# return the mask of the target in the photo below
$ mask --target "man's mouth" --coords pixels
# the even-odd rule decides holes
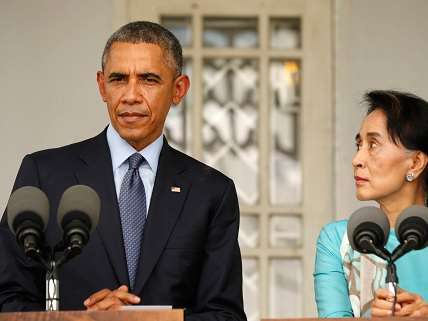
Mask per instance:
[[[147,114],[138,112],[123,112],[118,114],[118,117],[122,120],[127,123],[133,123],[139,121],[144,118],[149,116]]]

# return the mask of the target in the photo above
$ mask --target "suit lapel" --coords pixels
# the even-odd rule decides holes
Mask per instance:
[[[85,184],[95,189],[99,194],[101,201],[101,210],[100,219],[95,233],[99,233],[112,266],[117,278],[118,284],[129,284],[126,266],[126,261],[124,248],[121,229],[120,217],[113,175],[111,158],[106,136],[106,129],[103,132],[88,143],[87,148],[82,151],[81,158],[83,161],[83,166],[77,170],[76,175],[80,184]]]
[[[190,187],[190,183],[185,178],[182,174],[185,170],[184,164],[176,157],[174,157],[174,151],[164,139],[164,145],[160,155],[158,168],[150,204],[147,221],[144,230],[144,236],[142,250],[138,266],[134,293],[140,294],[146,282],[158,260],[165,246],[178,218]]]

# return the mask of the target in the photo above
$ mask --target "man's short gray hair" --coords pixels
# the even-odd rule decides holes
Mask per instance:
[[[111,47],[116,42],[134,43],[133,44],[143,43],[156,44],[163,49],[167,63],[176,73],[176,75],[180,75],[182,72],[183,63],[182,48],[177,38],[167,29],[156,23],[145,21],[138,21],[136,22],[132,22],[125,25],[120,28],[110,36],[105,46],[102,57],[102,70],[104,70]]]

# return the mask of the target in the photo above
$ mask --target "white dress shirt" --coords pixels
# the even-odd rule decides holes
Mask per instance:
[[[129,167],[127,160],[131,155],[137,152],[141,154],[146,160],[139,168],[139,173],[145,188],[147,211],[148,211],[159,161],[159,157],[163,144],[163,135],[160,135],[157,139],[140,151],[135,150],[130,144],[120,137],[120,136],[110,123],[107,130],[107,141],[109,146],[112,162],[113,172],[117,197],[119,199],[121,185],[124,177]]]

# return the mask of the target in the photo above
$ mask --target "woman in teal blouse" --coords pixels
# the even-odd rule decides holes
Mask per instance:
[[[365,99],[368,105],[368,112],[356,137],[357,151],[352,162],[355,181],[357,198],[362,201],[375,200],[388,218],[391,227],[395,227],[395,221],[403,210],[413,205],[425,205],[428,182],[428,103],[420,98],[411,94],[392,91],[373,91],[366,94]],[[382,317],[391,315],[393,296],[385,287],[386,265],[383,260],[373,255],[361,254],[351,248],[346,233],[347,219],[328,224],[321,230],[318,240],[314,275],[315,285],[315,294],[319,317],[353,317],[365,316]],[[400,287],[395,308],[395,316],[428,316],[428,274],[426,266],[428,265],[428,248],[408,253],[396,261]],[[391,230],[386,247],[391,252],[399,243],[393,230]]]

